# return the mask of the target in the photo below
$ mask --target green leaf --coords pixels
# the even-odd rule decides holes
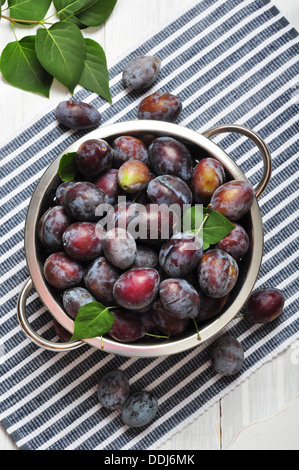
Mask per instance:
[[[67,20],[72,17],[77,13],[91,4],[94,3],[94,0],[53,0],[54,6],[57,12],[58,17],[62,21]]]
[[[44,70],[37,58],[35,51],[35,36],[27,36],[18,41],[9,43],[4,49],[1,55],[0,64],[1,71],[5,79],[12,85],[23,90],[40,93],[49,98],[49,93],[53,78],[53,77]]]
[[[101,46],[93,40],[87,38],[85,39],[86,45],[86,56],[82,73],[79,83],[82,87],[87,89],[101,96],[110,103],[112,103],[112,100],[109,87],[109,77],[105,53]]]
[[[205,217],[208,216],[204,223],[202,228],[203,244],[203,249],[206,250],[212,245],[217,243],[229,234],[235,227],[230,221],[221,214],[209,208],[203,208],[199,205],[193,206],[184,213],[182,223],[183,224],[191,221],[190,228],[190,232],[197,233],[200,229]]]
[[[75,319],[74,328],[74,332],[71,341],[79,339],[83,339],[92,338],[99,336],[103,336],[104,334],[108,333],[112,326],[114,321],[114,315],[108,310],[114,307],[106,307],[99,302],[90,302],[80,308],[78,313]]]
[[[108,18],[111,14],[118,0],[94,0],[91,5],[84,8],[81,12],[76,15],[79,20],[86,25],[93,27],[102,25]]]
[[[76,152],[70,152],[63,155],[60,160],[59,165],[58,171],[58,175],[62,181],[72,181],[75,177],[78,171],[75,162],[75,158]]]
[[[227,236],[235,227],[235,225],[231,223],[228,219],[218,212],[211,209],[204,209],[205,215],[208,211],[209,216],[205,223],[203,228],[204,234],[204,238],[205,242],[211,245],[218,243],[223,238]]]
[[[2,7],[4,4],[6,0],[0,0],[0,19],[1,21],[1,17]]]
[[[48,11],[51,4],[51,0],[8,0],[8,5],[10,8],[10,15],[17,19],[29,21],[39,21],[43,20],[45,16]]]
[[[60,82],[67,87],[72,95],[76,85],[78,84],[82,72],[85,55],[85,42],[81,31],[75,24],[59,22],[47,29],[43,28],[38,29],[36,36],[36,53],[39,60],[43,67]]]

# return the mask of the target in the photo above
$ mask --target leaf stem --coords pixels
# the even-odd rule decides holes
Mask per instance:
[[[200,232],[204,225],[210,214],[208,213],[207,213],[203,221],[197,231],[195,235],[197,236]],[[211,206],[211,204],[209,204],[207,208],[207,211]]]
[[[45,22],[47,21],[37,20],[29,20],[17,19],[12,17],[8,17],[8,16],[2,14],[1,17],[11,22],[12,23],[22,23],[35,24],[39,24],[41,25],[46,24],[53,25],[53,23]]]

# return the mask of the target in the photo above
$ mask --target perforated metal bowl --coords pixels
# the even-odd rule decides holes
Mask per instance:
[[[201,342],[208,340],[221,331],[238,313],[242,308],[253,289],[259,273],[263,252],[263,230],[262,219],[257,200],[265,189],[269,181],[272,168],[270,152],[262,139],[251,130],[239,125],[224,125],[213,128],[201,134],[180,125],[158,121],[144,120],[133,120],[100,127],[81,138],[63,152],[75,152],[81,143],[90,138],[100,138],[111,142],[117,137],[123,135],[130,135],[138,137],[146,135],[169,136],[182,141],[188,146],[194,156],[212,156],[221,162],[230,178],[238,180],[248,181],[243,172],[224,150],[209,139],[214,135],[221,133],[232,132],[241,133],[253,141],[259,147],[263,160],[264,167],[262,177],[259,183],[255,188],[256,197],[250,211],[244,218],[245,227],[250,239],[250,248],[245,258],[241,263],[239,277],[236,285],[230,295],[229,301],[222,313],[211,320],[199,325],[199,330]],[[175,354],[199,345],[197,334],[194,329],[188,329],[181,336],[171,338],[166,341],[146,338],[131,344],[120,343],[108,337],[103,338],[103,347],[100,338],[95,338],[69,343],[59,343],[49,341],[38,335],[31,326],[26,315],[26,299],[31,289],[35,288],[40,298],[53,317],[67,330],[73,334],[74,321],[64,312],[60,297],[54,292],[44,279],[43,270],[42,248],[37,235],[37,227],[41,216],[51,204],[57,187],[61,182],[57,175],[58,166],[62,154],[60,154],[47,169],[38,184],[32,196],[27,213],[25,228],[25,249],[27,263],[30,275],[19,296],[17,308],[19,322],[27,335],[39,346],[54,351],[64,351],[77,348],[87,343],[91,346],[102,349],[108,353],[132,357],[155,357]]]

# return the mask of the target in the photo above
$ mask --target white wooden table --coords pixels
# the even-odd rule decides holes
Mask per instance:
[[[213,406],[186,428],[162,446],[161,450],[172,450],[267,449],[299,450],[299,342],[293,344],[276,358],[264,365],[230,393]],[[112,15],[103,27],[84,32],[85,37],[89,37],[99,42],[105,50],[109,66],[116,62],[118,57],[123,56],[125,52],[133,50],[139,43],[168,23],[189,5],[197,4],[195,0],[119,0]],[[63,86],[54,81],[49,99],[11,87],[0,77],[0,106],[1,140],[17,133],[38,115],[52,109],[69,95]],[[273,0],[273,2],[290,22],[299,30],[299,0]],[[9,42],[15,40],[9,23],[1,20],[0,31],[0,51]],[[0,427],[0,450],[17,450],[16,446],[4,429]],[[33,34],[29,28],[23,28],[22,35]]]

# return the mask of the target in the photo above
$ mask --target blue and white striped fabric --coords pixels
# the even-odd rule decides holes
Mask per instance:
[[[25,335],[18,324],[16,313],[17,296],[28,276],[23,247],[23,231],[26,212],[32,192],[43,172],[55,157],[83,133],[67,131],[58,125],[52,110],[1,148],[1,267],[0,420],[21,449],[113,449],[155,449],[217,401],[260,366],[285,348],[299,336],[297,271],[298,267],[297,225],[298,205],[298,34],[270,2],[258,0],[200,0],[197,5],[131,53],[129,58],[141,54],[157,54],[162,61],[161,74],[152,91],[162,89],[180,95],[184,108],[179,123],[201,132],[220,123],[240,123],[259,133],[270,147],[273,159],[273,174],[269,185],[259,202],[263,217],[265,236],[264,258],[256,287],[271,286],[284,290],[286,301],[283,315],[268,325],[251,326],[244,320],[233,321],[229,328],[232,334],[241,341],[245,352],[244,368],[236,378],[225,378],[215,374],[210,365],[208,345],[204,344],[187,352],[171,357],[140,359],[117,357],[87,346],[71,352],[57,354],[37,347]],[[129,376],[132,390],[152,390],[159,400],[159,410],[155,420],[146,429],[128,428],[122,424],[118,411],[108,413],[99,405],[96,395],[97,384],[101,375],[114,368],[125,369]],[[122,70],[128,56],[110,69],[110,81],[113,103],[112,107],[92,93],[82,89],[75,96],[95,105],[102,114],[104,124],[136,118],[136,110],[143,94],[124,90],[121,80]],[[262,174],[261,158],[256,148],[246,138],[234,135],[220,135],[214,140],[233,157],[254,185]],[[56,339],[50,316],[33,290],[28,299],[28,315],[36,331],[49,339]]]

